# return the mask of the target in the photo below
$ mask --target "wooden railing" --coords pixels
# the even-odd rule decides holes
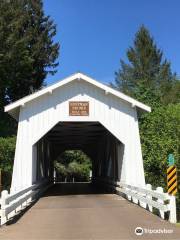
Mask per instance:
[[[3,190],[1,193],[1,197],[0,201],[1,207],[0,213],[1,219],[1,225],[5,224],[6,222],[28,206],[32,203],[32,201],[36,199],[37,198],[53,184],[51,182],[50,184],[47,180],[33,185],[22,190],[16,193],[12,194],[8,194],[8,192],[7,190]]]
[[[169,195],[168,193],[164,193],[162,187],[157,187],[156,190],[152,190],[152,186],[148,183],[144,188],[130,185],[122,182],[116,182],[109,180],[104,179],[99,177],[100,178],[95,178],[94,181],[98,183],[103,184],[108,188],[112,190],[116,191],[116,193],[121,195],[124,194],[128,200],[144,208],[145,208],[151,212],[153,212],[153,208],[155,208],[159,210],[159,214],[161,218],[165,219],[165,212],[169,212],[169,221],[172,223],[176,223],[177,219],[176,218],[176,201],[175,196]]]
[[[124,194],[128,200],[143,207],[152,212],[154,207],[159,210],[160,217],[164,219],[165,215],[165,212],[169,212],[169,221],[172,223],[176,223],[176,202],[175,197],[163,192],[163,189],[160,187],[156,188],[156,190],[152,190],[152,186],[148,183],[144,188],[130,185],[122,182],[116,182],[105,179],[99,177],[92,180],[97,183],[102,184],[107,188],[116,191],[116,193],[121,195]],[[18,192],[14,194],[9,194],[6,190],[2,191],[0,200],[1,208],[0,217],[1,215],[1,225],[5,224],[5,223],[15,215],[19,213],[23,209],[24,209],[35,199],[44,192],[44,191],[53,184],[47,181],[43,181],[43,182],[33,185]]]

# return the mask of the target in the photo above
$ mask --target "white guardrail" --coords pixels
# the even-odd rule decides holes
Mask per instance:
[[[96,177],[94,180],[106,186],[111,189],[116,191],[117,194],[125,194],[128,200],[134,202],[132,203],[138,204],[142,207],[147,209],[151,212],[153,212],[153,208],[159,209],[160,217],[164,219],[165,215],[165,212],[169,212],[169,221],[172,223],[176,223],[176,201],[175,196],[172,196],[167,193],[163,193],[163,188],[161,187],[156,188],[156,190],[152,190],[152,186],[148,183],[145,188],[138,187],[130,185],[120,182],[116,182]],[[7,190],[2,191],[1,196],[0,202],[1,206],[0,214],[1,218],[1,225],[5,224],[11,218],[22,210],[29,206],[31,202],[44,192],[49,187],[54,183],[50,183],[46,181],[39,183],[33,185],[14,194],[8,194]]]
[[[162,219],[166,218],[165,217],[165,212],[169,212],[169,220],[172,224],[177,222],[176,215],[176,200],[175,196],[169,195],[168,193],[164,193],[162,187],[157,187],[156,190],[152,190],[152,185],[148,184],[143,188],[130,185],[120,182],[116,182],[96,177],[94,180],[103,184],[107,186],[112,190],[115,190],[117,194],[121,194],[121,193],[125,194],[126,198],[136,204],[137,204],[142,207],[145,208],[151,212],[153,212],[153,208],[155,208],[159,210],[159,214]]]
[[[3,190],[1,193],[1,197],[0,202],[1,206],[0,213],[1,221],[1,225],[5,224],[7,221],[16,215],[22,210],[24,209],[31,204],[33,200],[37,198],[53,184],[54,183],[49,183],[48,181],[44,181],[33,185],[18,192],[13,194],[8,194],[8,192],[7,190]]]

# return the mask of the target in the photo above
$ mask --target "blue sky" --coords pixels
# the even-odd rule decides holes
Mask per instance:
[[[119,67],[119,61],[122,57],[125,61],[127,48],[132,45],[135,33],[143,23],[149,29],[157,44],[163,51],[166,58],[171,62],[173,71],[180,75],[180,0],[44,0],[44,9],[46,14],[51,16],[57,26],[57,34],[54,40],[59,42],[61,46],[59,60],[58,72],[53,76],[48,76],[46,80],[48,84],[57,81],[74,73],[80,71],[102,82],[110,82],[114,80],[114,73]]]

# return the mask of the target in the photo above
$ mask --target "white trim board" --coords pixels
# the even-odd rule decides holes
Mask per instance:
[[[80,73],[76,73],[72,75],[62,80],[61,80],[56,83],[25,97],[18,100],[6,106],[5,105],[4,111],[10,113],[11,115],[17,119],[17,116],[15,117],[19,112],[18,108],[21,107],[25,106],[26,103],[31,101],[47,93],[52,94],[54,90],[75,80],[85,81],[103,90],[104,90],[106,95],[111,94],[123,100],[132,104],[132,107],[137,107],[145,111],[150,112],[151,112],[151,108],[148,106],[126,95],[121,92],[114,89],[104,84],[103,84],[96,80],[84,74]],[[12,113],[16,112],[16,114]]]

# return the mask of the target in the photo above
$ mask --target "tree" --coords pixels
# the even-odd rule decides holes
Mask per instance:
[[[0,137],[0,168],[2,171],[2,184],[4,189],[9,189],[11,181],[12,170],[13,166],[14,154],[15,151],[16,137],[10,137],[4,138]]]
[[[153,187],[162,186],[167,192],[167,173],[166,173],[168,165],[167,164],[167,158],[168,154],[173,153],[175,158],[175,162],[178,172],[178,186],[180,186],[180,142],[179,144],[180,136],[180,104],[169,104],[168,106],[164,106],[156,108],[152,113],[148,113],[141,116],[140,121],[140,132],[143,152],[143,156],[146,182],[151,183]],[[177,196],[177,206],[179,214],[179,220],[180,218],[180,191],[178,191]]]
[[[11,173],[13,166],[13,162],[15,149],[16,137],[10,137],[4,138],[0,137],[0,168],[6,171],[10,171]]]
[[[173,91],[174,86],[177,82],[176,76],[171,70],[170,64],[167,60],[163,58],[163,53],[156,45],[148,30],[142,25],[139,30],[135,35],[134,46],[129,48],[127,51],[127,57],[130,63],[126,63],[122,60],[120,60],[121,67],[115,74],[116,76],[115,81],[112,85],[121,91],[146,103],[152,105],[157,105],[158,102],[162,103],[166,102],[167,94]],[[171,98],[173,99],[167,99],[172,103],[177,98],[172,93]]]
[[[65,165],[57,161],[55,161],[54,166],[59,176],[58,177],[60,176],[61,179],[65,178],[67,175],[67,170]]]
[[[115,83],[110,84],[121,91],[151,106],[152,108],[152,112],[139,115],[140,134],[141,138],[143,156],[146,182],[151,183],[153,187],[160,186],[164,187],[167,191],[166,180],[167,159],[168,153],[174,153],[178,170],[180,166],[179,138],[180,140],[180,121],[179,123],[180,115],[180,82],[177,78],[176,74],[172,73],[170,63],[163,57],[163,53],[156,45],[148,30],[143,25],[136,34],[133,47],[130,47],[127,51],[127,57],[130,63],[126,63],[121,59],[121,66],[119,70],[116,74]],[[180,195],[178,191],[177,198],[177,206],[179,213],[180,205]]]
[[[166,187],[166,177],[167,161],[167,157],[169,153],[173,153],[175,157],[178,168],[180,170],[180,154],[179,150],[180,128],[180,104],[171,104],[169,105],[156,108],[153,112],[141,115],[140,119],[140,132],[142,144],[144,164],[146,175],[147,180],[155,186],[160,186]]]
[[[44,84],[44,80],[48,74],[55,74],[55,69],[58,64],[56,60],[58,56],[59,48],[59,43],[54,43],[53,38],[56,33],[56,27],[50,17],[44,15],[42,0],[1,0],[0,3],[0,116],[6,123],[7,119],[3,113],[3,108],[5,105],[25,96],[36,90],[41,88]]]
[[[72,178],[75,178],[76,181],[88,181],[89,179],[89,173],[92,168],[92,164],[90,159],[83,151],[79,150],[68,150],[64,152],[56,159],[56,160],[54,165],[57,172],[58,178],[62,179],[63,178],[70,178],[72,181]]]

